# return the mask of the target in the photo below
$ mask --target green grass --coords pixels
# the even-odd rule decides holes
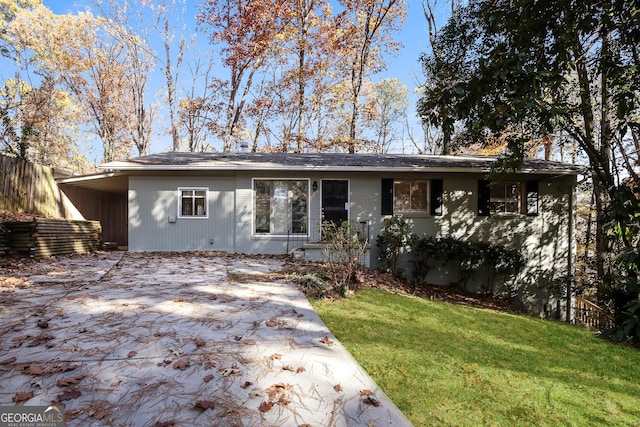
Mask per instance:
[[[449,425],[462,426],[492,425],[497,426],[564,426],[619,425],[640,426],[640,350],[613,344],[594,337],[586,328],[490,310],[424,300],[368,289],[342,301],[312,301],[314,308],[335,335],[415,426]]]

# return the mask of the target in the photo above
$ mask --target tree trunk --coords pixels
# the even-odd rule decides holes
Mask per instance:
[[[173,142],[172,149],[174,152],[180,150],[180,144],[177,126],[177,121],[175,115],[175,86],[173,78],[173,72],[171,64],[170,45],[170,40],[168,19],[165,15],[164,20],[165,39],[164,42],[166,57],[166,63],[165,74],[167,81],[167,97],[169,110],[172,142]]]

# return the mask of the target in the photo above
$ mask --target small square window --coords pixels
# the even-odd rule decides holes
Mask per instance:
[[[180,218],[208,218],[208,188],[178,188],[179,196],[179,207],[178,209]]]
[[[490,197],[490,213],[493,214],[516,213],[520,213],[522,204],[522,192],[520,182],[507,182],[505,183],[496,183],[491,186]]]
[[[409,181],[395,181],[394,184],[393,197],[394,195],[393,207],[394,213],[428,212],[429,206],[429,202],[428,198],[429,192],[429,188],[428,181],[424,180],[413,180]]]

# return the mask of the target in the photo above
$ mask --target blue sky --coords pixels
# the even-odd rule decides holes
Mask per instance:
[[[403,30],[396,36],[403,46],[396,56],[388,58],[388,69],[373,77],[374,82],[387,77],[395,77],[408,87],[411,104],[409,108],[409,116],[416,135],[421,135],[418,120],[415,116],[415,107],[418,97],[415,93],[416,88],[423,78],[418,58],[428,47],[428,28],[423,12],[421,0],[406,0],[407,6],[407,13]],[[174,25],[178,28],[184,25],[184,34],[187,40],[194,34],[197,48],[189,51],[184,59],[186,64],[189,55],[201,55],[209,49],[208,39],[203,35],[196,32],[195,16],[198,12],[197,6],[199,2],[187,1],[187,9],[183,19],[183,23],[175,21]],[[161,111],[154,127],[154,136],[150,152],[159,152],[168,150],[171,145],[168,133],[168,119],[166,111]],[[43,4],[57,14],[75,13],[86,10],[92,2],[88,0],[43,0]],[[162,104],[161,95],[157,95],[165,80],[161,71],[157,66],[155,74],[150,83],[151,90],[157,98],[153,101]],[[448,6],[447,0],[441,0],[437,6],[439,25],[445,24]],[[89,156],[92,161],[98,161],[101,155],[101,150],[99,145],[93,148]],[[158,35],[156,40],[150,40],[150,43],[159,43],[158,50],[161,51],[162,38]],[[395,151],[401,150],[398,146]]]

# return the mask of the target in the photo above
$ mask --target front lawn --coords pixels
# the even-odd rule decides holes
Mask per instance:
[[[366,289],[343,301],[312,301],[314,308],[335,335],[415,426],[449,425],[464,426],[491,425],[498,426],[619,425],[640,426],[640,350],[613,344],[595,337],[585,328],[496,311],[408,297],[374,289]]]

